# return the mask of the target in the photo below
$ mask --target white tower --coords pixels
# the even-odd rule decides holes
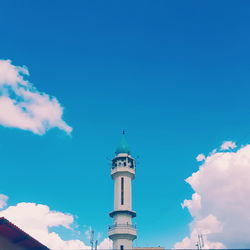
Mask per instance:
[[[131,157],[129,148],[127,143],[126,143],[124,130],[123,132],[121,141],[116,150],[116,155],[112,161],[111,176],[114,181],[114,210],[109,214],[113,219],[113,225],[109,227],[108,236],[113,242],[113,249],[119,250],[123,250],[132,249],[132,244],[133,240],[137,238],[137,232],[136,228],[132,223],[132,218],[136,216],[136,212],[132,211],[132,185],[131,181],[135,178],[135,160]]]

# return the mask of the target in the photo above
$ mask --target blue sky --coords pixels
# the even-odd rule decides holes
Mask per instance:
[[[136,181],[134,181],[133,206],[137,212],[138,238],[135,244],[141,246],[163,246],[170,247],[188,234],[188,224],[192,219],[187,209],[182,209],[181,204],[184,199],[190,199],[193,192],[191,188],[184,180],[197,170],[199,165],[194,158],[200,153],[207,153],[219,145],[225,140],[239,141],[247,145],[250,119],[249,112],[249,60],[250,52],[249,15],[250,5],[248,1],[125,1],[28,1],[2,1],[0,11],[0,24],[1,28],[0,51],[0,59],[11,59],[14,65],[26,65],[31,73],[28,79],[38,90],[56,97],[64,108],[63,118],[73,129],[71,137],[59,129],[52,129],[42,136],[18,129],[0,126],[1,174],[0,192],[9,196],[9,206],[23,201],[47,204],[51,209],[77,215],[77,223],[83,232],[90,225],[97,231],[103,233],[102,238],[106,237],[107,225],[112,223],[107,213],[112,210],[113,200],[113,183],[110,177],[109,161],[114,155],[115,148],[120,138],[122,129],[126,129],[127,139],[132,149],[132,153],[138,160]],[[64,238],[68,239],[72,236],[61,229]]]

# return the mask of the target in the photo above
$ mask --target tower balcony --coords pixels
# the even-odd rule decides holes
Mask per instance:
[[[115,224],[110,226],[109,227],[108,234],[109,238],[113,240],[113,239],[123,237],[127,238],[131,238],[131,240],[133,240],[137,238],[137,232],[136,225],[128,224]]]

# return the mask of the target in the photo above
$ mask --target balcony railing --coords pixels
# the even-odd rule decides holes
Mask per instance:
[[[118,235],[122,235],[128,237],[132,240],[136,239],[137,237],[137,230],[135,225],[129,224],[115,224],[111,226],[109,226],[108,235],[111,240],[115,239],[117,236]]]
[[[119,228],[131,228],[136,229],[137,228],[136,225],[128,224],[112,224],[114,225],[109,225],[108,229]]]

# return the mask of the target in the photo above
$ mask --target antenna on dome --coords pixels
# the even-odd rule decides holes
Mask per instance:
[[[198,234],[198,243],[197,241],[196,246],[198,250],[202,250],[202,249],[204,246],[204,242],[203,235],[202,234]]]
[[[196,246],[198,250],[200,250],[199,247],[198,241],[195,246]]]
[[[91,250],[95,250],[93,249],[94,243],[94,230],[91,229],[90,236],[90,238]]]
[[[202,246],[203,248],[204,246],[204,241],[202,233],[200,236],[201,236]]]
[[[90,232],[89,237],[91,248],[91,250],[97,250],[98,244],[98,240],[94,240],[94,230],[91,229]]]
[[[95,240],[95,250],[97,250],[97,248],[98,240]]]

